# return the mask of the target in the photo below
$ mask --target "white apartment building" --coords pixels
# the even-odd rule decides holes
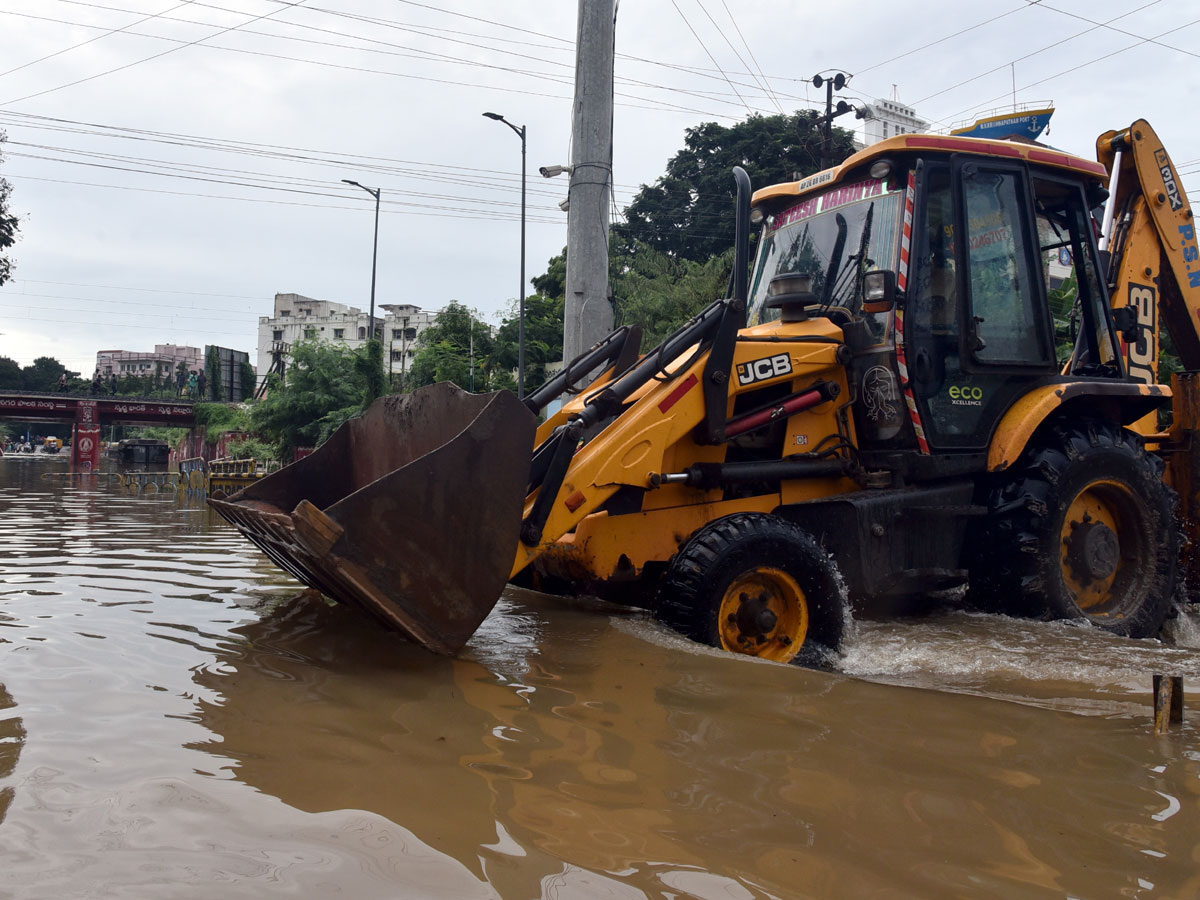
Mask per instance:
[[[869,146],[880,141],[900,134],[913,133],[924,133],[930,131],[930,123],[920,119],[912,108],[901,103],[896,99],[879,99],[865,106],[865,115],[863,124],[864,146]]]
[[[261,381],[270,370],[274,351],[282,345],[290,346],[302,340],[319,340],[342,343],[354,349],[367,343],[370,314],[360,309],[331,301],[314,299],[293,293],[276,293],[273,315],[259,318],[257,349],[257,371]],[[389,373],[404,374],[416,355],[415,341],[418,335],[434,321],[436,314],[410,304],[381,304],[376,307],[375,330],[383,345],[385,365]]]
[[[184,362],[190,372],[198,372],[203,366],[204,357],[201,348],[168,344],[156,345],[153,352],[142,352],[119,350],[98,351],[96,357],[96,371],[105,378],[112,374],[121,377],[127,374],[138,376],[154,375],[157,369],[158,375],[167,375],[174,378],[178,362]]]

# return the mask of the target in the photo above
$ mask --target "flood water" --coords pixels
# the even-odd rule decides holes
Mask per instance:
[[[1086,628],[953,613],[900,623],[858,623],[834,672],[818,672],[715,653],[681,641],[640,614],[511,589],[459,659],[439,658],[301,590],[199,502],[167,493],[136,494],[101,479],[41,477],[67,471],[66,460],[0,458],[0,898],[554,898],[630,898],[1196,898],[1200,884],[1200,616],[1177,622],[1174,645],[1115,639]],[[1188,675],[1184,729],[1154,737],[1149,693],[1152,672]]]

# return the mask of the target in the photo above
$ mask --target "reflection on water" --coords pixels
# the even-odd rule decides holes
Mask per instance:
[[[102,480],[61,483],[0,462],[0,594],[0,897],[251,897],[284,892],[295,896],[573,898],[1110,897],[1184,898],[1200,895],[1200,742],[1193,724],[1164,739],[1150,734],[1149,673],[1200,674],[1200,656],[1183,620],[1176,646],[1121,640],[1087,629],[954,613],[902,624],[859,622],[836,673],[815,672],[719,654],[682,641],[639,614],[568,604],[512,588],[459,659],[438,658],[291,583],[203,507],[165,495],[132,495]]]

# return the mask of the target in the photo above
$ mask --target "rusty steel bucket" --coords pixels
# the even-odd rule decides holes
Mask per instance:
[[[380,398],[363,414],[347,422],[314,453],[224,499],[210,499],[208,503],[283,569],[334,600],[356,605],[435,652],[453,655],[459,651],[494,606],[509,576],[516,552],[537,418],[512,393],[470,394],[449,383],[438,383],[407,394]]]

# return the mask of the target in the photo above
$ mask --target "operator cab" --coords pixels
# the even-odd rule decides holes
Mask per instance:
[[[752,217],[763,224],[749,295],[749,324],[824,315],[842,328],[853,357],[854,413],[858,447],[864,454],[951,451],[969,468],[983,461],[999,419],[1032,387],[1061,378],[1122,378],[1126,372],[1105,296],[1091,213],[1102,187],[1103,166],[1029,144],[906,134],[860,152],[835,169],[756,192]]]

